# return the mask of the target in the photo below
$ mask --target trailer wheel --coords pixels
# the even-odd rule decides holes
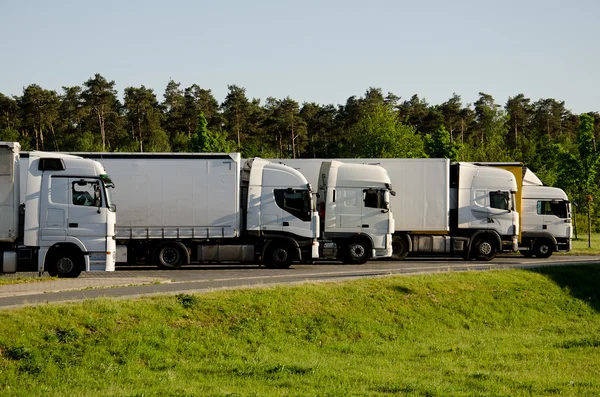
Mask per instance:
[[[84,260],[82,254],[73,249],[71,250],[57,251],[51,252],[46,260],[45,267],[50,276],[54,277],[58,276],[60,278],[76,278],[81,274]]]
[[[293,261],[293,254],[289,244],[274,241],[271,243],[274,247],[269,247],[264,259],[264,263],[267,268],[276,269],[282,269],[289,268]]]
[[[349,241],[351,242],[344,247],[345,252],[343,256],[342,256],[344,263],[357,264],[364,264],[370,259],[371,255],[371,249],[370,245],[366,240],[362,239],[356,239]]]
[[[553,251],[553,249],[549,241],[545,239],[541,239],[535,243],[533,252],[536,257],[539,258],[547,258],[551,256]]]
[[[473,255],[477,260],[484,261],[489,261],[495,258],[497,250],[496,246],[492,239],[488,237],[479,237],[475,243],[473,249],[474,250]]]
[[[408,249],[408,243],[405,236],[392,236],[392,255],[391,259],[396,260],[402,260],[406,258],[409,252]]]
[[[172,270],[180,268],[184,264],[185,260],[185,255],[182,251],[182,247],[178,244],[168,243],[157,248],[156,254],[156,258],[158,263],[158,267],[165,270]]]

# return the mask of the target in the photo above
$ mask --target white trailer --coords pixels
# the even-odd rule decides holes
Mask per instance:
[[[519,244],[519,250],[525,257],[549,258],[553,252],[567,252],[571,250],[572,244],[572,233],[571,204],[566,194],[562,189],[546,186],[541,181],[533,172],[521,163],[497,163],[486,162],[477,164],[501,168],[512,172],[516,177],[519,187],[519,192],[516,196],[516,207],[520,215],[521,222]]]
[[[393,187],[397,194],[391,198],[391,207],[394,213],[395,229],[393,236],[394,259],[403,259],[410,251],[414,254],[458,254],[465,258],[475,258],[481,260],[492,260],[497,252],[516,251],[519,229],[519,214],[514,208],[514,195],[517,190],[517,183],[513,174],[500,168],[482,167],[464,163],[451,163],[446,159],[338,159],[346,163],[364,163],[381,165],[388,172]],[[311,183],[315,183],[322,159],[271,159],[295,168],[304,174]]]
[[[110,194],[111,181],[101,164],[92,160],[70,155],[40,152],[21,153],[19,143],[0,142],[0,272],[9,273],[20,271],[48,271],[49,275],[64,277],[76,277],[83,271],[112,271],[115,267],[116,247],[113,239],[116,215]]]

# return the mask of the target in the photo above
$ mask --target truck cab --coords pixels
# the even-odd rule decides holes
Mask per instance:
[[[247,215],[245,227],[249,234],[268,238],[268,242],[263,249],[263,257],[266,264],[273,267],[287,267],[292,260],[309,261],[318,258],[319,219],[315,209],[314,195],[313,188],[299,171],[285,165],[274,163],[258,158],[247,160],[243,169],[242,186],[247,186],[247,198],[242,198],[242,205],[246,210]]]
[[[470,248],[466,252],[476,259],[487,260],[494,257],[497,251],[503,252],[517,251],[519,231],[519,214],[515,209],[515,195],[517,191],[517,183],[513,174],[501,169],[490,167],[481,167],[466,163],[456,163],[454,172],[459,172],[457,195],[458,203],[452,208],[458,208],[458,229],[468,231],[470,238]]]
[[[524,185],[522,195],[522,229],[523,227],[521,253],[527,257],[547,258],[554,252],[562,251],[567,252],[571,250],[572,232],[571,205],[566,194],[562,189],[545,186]]]
[[[13,219],[17,218],[18,229],[11,241],[4,241],[3,271],[25,270],[43,272],[64,277],[77,277],[81,271],[114,271],[116,244],[113,238],[115,231],[116,208],[111,199],[112,182],[99,162],[72,155],[41,152],[20,153],[18,144],[8,145],[0,142],[2,149],[11,148],[12,180],[9,184],[13,195],[11,213]]]
[[[318,183],[318,203],[321,220],[321,230],[324,241],[322,257],[327,258],[335,255],[337,249],[337,258],[346,263],[363,263],[370,259],[390,257],[392,253],[392,234],[395,228],[390,199],[390,195],[395,194],[392,190],[390,179],[385,169],[376,165],[343,163],[339,161],[325,161],[321,164]]]

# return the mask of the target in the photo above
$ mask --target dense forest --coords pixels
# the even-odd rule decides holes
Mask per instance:
[[[24,150],[68,151],[175,152],[241,152],[243,157],[289,158],[376,157],[443,157],[461,161],[520,161],[532,169],[546,184],[563,188],[578,205],[578,213],[586,213],[590,202],[594,213],[593,201],[597,200],[599,159],[595,140],[600,134],[600,114],[596,112],[577,115],[567,109],[564,102],[550,98],[533,101],[522,93],[509,98],[500,105],[490,94],[482,93],[474,104],[464,104],[457,93],[442,104],[430,104],[416,94],[405,100],[392,93],[384,94],[380,88],[368,88],[363,96],[351,96],[344,105],[299,103],[290,97],[282,98],[250,99],[242,87],[231,85],[223,102],[219,104],[210,91],[195,84],[186,88],[171,79],[160,99],[154,91],[143,86],[125,88],[122,101],[118,98],[114,83],[97,74],[79,86],[63,87],[61,93],[32,84],[25,88],[21,96],[10,97],[0,93],[0,141],[18,141]]]

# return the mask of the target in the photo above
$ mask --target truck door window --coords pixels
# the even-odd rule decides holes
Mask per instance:
[[[80,180],[82,181],[72,182],[72,197],[74,205],[87,206],[91,206],[100,207],[102,202],[101,198],[100,189],[100,185],[99,181],[88,181]]]
[[[275,189],[274,192],[276,204],[282,209],[303,221],[311,221],[311,205],[312,199],[310,193],[306,190],[282,189]]]
[[[491,192],[489,193],[490,197],[490,207],[492,208],[505,210],[509,210],[510,208],[510,203],[509,196],[507,192]]]
[[[369,189],[364,191],[364,203],[365,207],[372,208],[378,208],[383,209],[387,208],[385,198],[385,190],[373,190]]]
[[[564,201],[553,202],[551,201],[537,201],[537,215],[552,215],[556,216],[560,218],[568,218],[568,212],[567,203]]]

